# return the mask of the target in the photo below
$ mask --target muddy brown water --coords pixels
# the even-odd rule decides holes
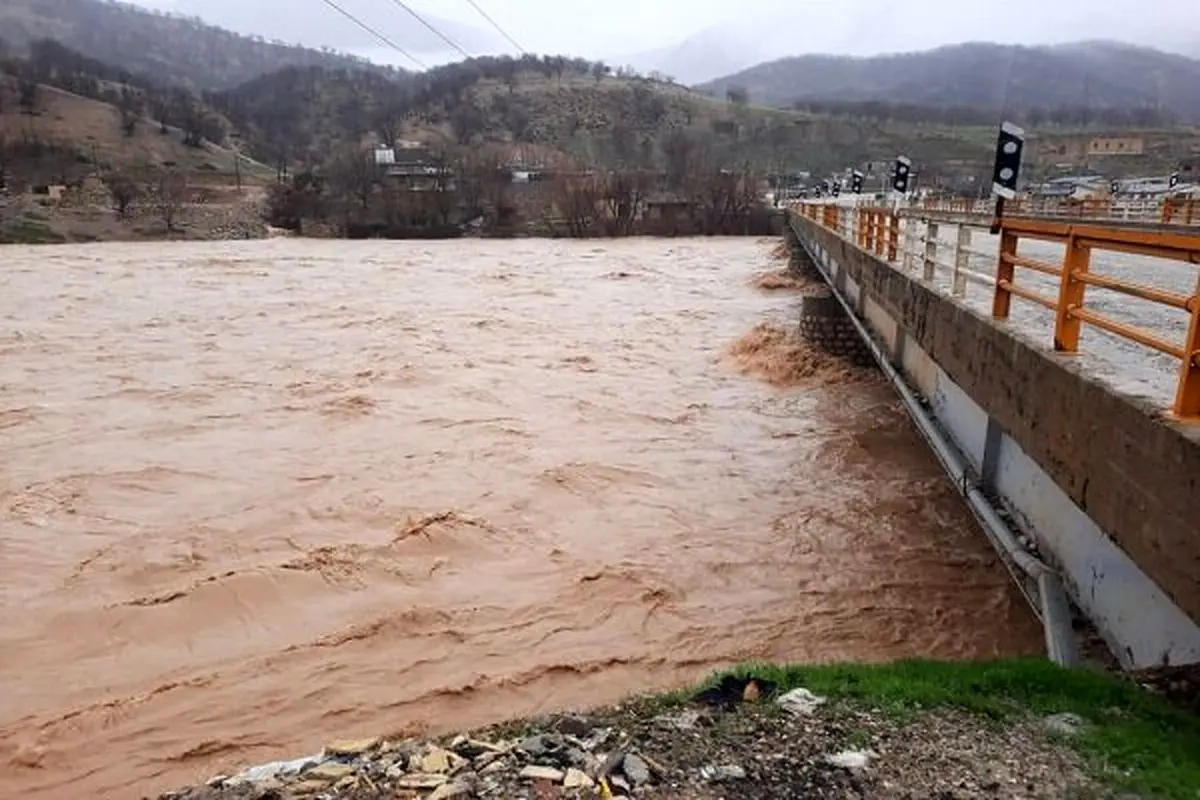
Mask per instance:
[[[757,291],[752,276],[773,266],[770,241],[715,239],[406,243],[281,240],[247,243],[105,245],[0,249],[0,797],[135,797],[266,760],[312,752],[330,738],[378,733],[437,732],[538,712],[606,703],[631,692],[679,686],[741,659],[809,660],[984,657],[1040,651],[1039,628],[881,380],[811,369],[784,387],[761,381],[729,355],[731,345],[763,322],[787,324],[799,305],[794,293]],[[743,346],[740,357],[771,359],[780,353]]]

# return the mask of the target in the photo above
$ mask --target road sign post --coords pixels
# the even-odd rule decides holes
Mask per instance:
[[[1025,131],[1013,123],[1005,121],[1000,127],[997,144],[992,180],[992,194],[996,199],[995,212],[991,228],[993,233],[999,233],[1005,200],[1016,198],[1021,162],[1025,143]]]

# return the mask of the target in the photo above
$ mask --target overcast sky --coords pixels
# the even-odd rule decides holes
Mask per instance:
[[[684,61],[710,61],[714,71],[784,56],[818,52],[860,55],[921,49],[969,40],[1038,44],[1093,38],[1119,39],[1200,56],[1200,0],[913,0],[475,0],[478,4],[527,50],[542,53],[566,53],[618,62],[629,60],[644,68],[670,52],[647,56],[648,51],[673,51],[686,41],[692,51]],[[332,41],[360,34],[320,0],[134,0],[144,5],[183,9],[215,23],[272,38],[302,39],[308,46],[327,45],[403,64],[403,57],[369,41]],[[414,9],[452,24],[459,37],[472,42],[471,53],[503,51],[508,46],[466,0],[406,0]],[[398,36],[417,23],[392,0],[334,0],[387,35]],[[452,58],[449,52],[426,52],[423,57],[432,64]],[[283,18],[295,26],[292,38],[282,35]]]

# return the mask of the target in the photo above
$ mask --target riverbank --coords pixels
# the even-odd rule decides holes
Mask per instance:
[[[1200,781],[1200,716],[1125,677],[1090,669],[1065,670],[1038,659],[965,663],[907,661],[890,664],[807,667],[746,666],[723,675],[696,690],[636,698],[617,706],[580,714],[555,715],[428,740],[387,737],[330,743],[321,754],[214,778],[207,785],[162,795],[158,800],[237,800],[302,797],[345,798],[521,798],[588,797],[691,798],[1109,798],[1195,798]]]
[[[223,241],[267,238],[273,234],[263,218],[262,196],[249,192],[245,199],[233,202],[195,203],[182,206],[173,214],[172,229],[168,230],[161,211],[151,206],[137,206],[120,215],[107,204],[93,197],[91,202],[61,203],[40,202],[32,196],[0,198],[0,244],[52,244],[106,242],[183,241]]]

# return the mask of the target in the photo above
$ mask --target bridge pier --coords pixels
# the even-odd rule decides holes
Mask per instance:
[[[874,365],[874,359],[869,349],[846,314],[832,290],[823,288],[805,295],[802,299],[799,324],[799,336],[819,349],[857,365],[864,366]]]
[[[796,278],[814,281],[824,281],[821,273],[817,268],[808,252],[802,245],[796,233],[790,225],[786,225],[784,229],[784,241],[788,251],[788,265],[787,272]]]

